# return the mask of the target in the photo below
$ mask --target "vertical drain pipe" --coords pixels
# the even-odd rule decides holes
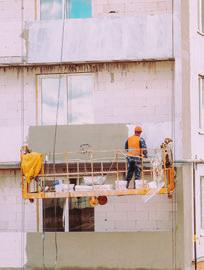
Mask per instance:
[[[195,164],[193,161],[193,213],[194,229],[194,238],[193,236],[194,244],[194,260],[195,268],[193,269],[197,270],[197,239],[196,222],[196,192],[195,175]]]

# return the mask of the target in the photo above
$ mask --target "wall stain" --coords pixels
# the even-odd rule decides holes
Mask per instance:
[[[58,73],[88,73],[90,72],[95,73],[103,71],[112,72],[115,70],[118,71],[123,72],[125,76],[130,69],[134,67],[140,66],[148,68],[149,72],[156,72],[157,66],[159,62],[171,64],[173,62],[169,60],[170,61],[160,61],[126,62],[121,62],[99,63],[83,63],[75,64],[71,63],[69,64],[65,63],[59,64],[48,64],[22,65],[23,64],[8,66],[0,66],[0,71],[2,70],[5,72],[12,69],[14,71],[20,72],[24,70],[28,72],[33,72],[41,74]]]

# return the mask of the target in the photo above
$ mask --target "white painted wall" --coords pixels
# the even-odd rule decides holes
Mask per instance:
[[[138,124],[144,126],[144,131],[142,135],[145,137],[148,148],[158,148],[164,137],[172,137],[172,109],[171,105],[172,93],[172,79],[173,65],[168,62],[157,62],[159,63],[123,64],[109,70],[103,70],[97,74],[96,81],[97,85],[95,94],[94,96],[96,109],[96,121],[100,123],[121,123]],[[111,75],[113,80],[111,82]]]
[[[190,80],[191,110],[190,114],[188,116],[191,120],[191,127],[192,125],[191,134],[192,138],[191,142],[192,146],[192,158],[204,159],[204,134],[203,130],[199,130],[199,90],[198,75],[204,75],[204,36],[198,32],[198,1],[189,0],[190,6],[190,42],[190,67],[191,69]],[[204,258],[204,235],[201,229],[201,213],[200,209],[201,203],[201,190],[200,181],[204,174],[204,165],[199,165],[196,170],[196,195],[197,193],[196,202],[196,206],[197,232],[198,242],[197,240],[198,252],[198,258],[203,261]]]
[[[191,14],[190,19],[191,23],[190,32],[190,51],[191,79],[190,84],[191,90],[191,114],[192,132],[191,130],[192,138],[192,155],[193,159],[197,154],[197,158],[204,158],[204,135],[204,131],[200,130],[199,129],[199,92],[198,75],[204,75],[204,50],[203,52],[204,44],[204,36],[198,33],[198,1],[190,1],[191,5],[190,4]],[[199,131],[201,131],[203,134],[199,134]]]
[[[160,14],[171,13],[171,0],[151,0],[145,1],[137,0],[131,1],[133,0],[92,0],[92,16],[94,17],[121,16],[126,16],[149,15],[156,15]],[[11,0],[7,1],[5,0],[1,0],[0,4],[0,8],[1,16],[0,21],[14,21],[18,18],[20,18],[21,14],[22,0]],[[23,14],[25,20],[34,20],[35,18],[39,18],[39,4],[40,0],[29,0],[23,1]],[[116,11],[116,14],[110,14],[109,11]]]
[[[27,260],[26,243],[26,234],[24,233],[18,232],[0,232],[0,239],[1,243],[0,250],[0,268],[23,268]]]
[[[1,0],[0,3],[0,14],[1,12],[0,22],[2,22],[6,23],[19,21],[19,22],[23,20],[24,21],[30,20],[34,20],[35,16],[35,0],[28,0],[24,1],[20,0],[8,0],[10,1],[5,0]],[[1,29],[1,31],[2,33],[4,29]]]
[[[0,22],[0,41],[1,39],[0,46],[0,62],[2,63],[11,62],[20,62],[21,60],[21,45],[23,41],[20,36],[21,32],[21,8],[20,1],[12,0],[10,1],[0,1],[0,11],[1,15]]]
[[[182,54],[181,41],[182,40],[181,33],[181,1],[174,1],[173,25],[173,29],[174,33],[173,40],[174,45],[172,49],[175,59],[175,63],[174,70],[175,68],[174,77],[174,87],[172,97],[172,104],[173,108],[172,113],[172,117],[174,124],[173,138],[176,143],[175,148],[174,146],[175,155],[177,159],[182,159],[183,157],[183,146],[182,141],[183,143],[182,134],[183,127],[182,112],[182,90],[183,92],[182,83],[182,57],[181,52]]]
[[[0,62],[3,63],[17,63],[21,62],[22,50],[22,46],[24,49],[24,42],[21,36],[22,30],[21,32],[22,27],[20,21],[16,21],[12,22],[0,22],[0,29],[3,29],[3,31],[0,31],[0,37],[1,41],[0,46]]]
[[[173,64],[170,62],[149,62],[144,63],[108,64],[99,66],[97,71],[95,67],[87,65],[75,67],[75,72],[88,72],[93,71],[95,79],[94,94],[94,101],[95,123],[124,123],[130,125],[130,133],[133,126],[137,124],[142,125],[144,130],[143,135],[149,148],[158,148],[165,137],[173,137],[172,108],[172,80]],[[1,129],[1,136],[0,145],[1,149],[0,162],[15,161],[19,160],[19,154],[20,148],[27,136],[29,126],[36,125],[37,120],[36,115],[36,108],[37,102],[36,93],[37,89],[36,80],[36,74],[43,74],[60,73],[60,68],[44,68],[22,69],[20,72],[17,68],[12,69],[0,70],[1,85],[0,90],[0,98],[1,113],[0,117]],[[61,67],[62,72],[69,72],[74,67],[70,65],[70,70]]]
[[[0,161],[5,162],[15,160],[19,160],[20,154],[19,150],[24,140],[24,135],[27,129],[27,126],[31,125],[35,123],[35,76],[33,72],[27,71],[24,78],[23,72],[14,68],[11,68],[6,70],[1,69],[0,74],[0,98],[1,114],[0,118],[1,130],[1,136],[0,134],[2,149],[1,156]]]
[[[0,3],[0,11],[1,15],[0,20],[0,41],[1,39],[0,48],[0,63],[14,64],[23,62],[23,58],[26,54],[25,49],[25,38],[24,40],[25,21],[30,20],[34,20],[35,8],[35,0],[28,1],[14,0],[5,1],[7,0],[2,0]]]
[[[22,199],[21,188],[21,176],[19,171],[9,171],[1,171],[0,176],[0,210],[1,208],[0,215],[0,232],[29,232],[36,231],[36,203],[30,203],[28,199],[26,201]]]
[[[99,232],[126,231],[172,231],[174,224],[176,207],[175,203],[175,199],[169,199],[167,195],[155,195],[151,200],[146,203],[144,201],[144,196],[124,196],[120,197],[118,196],[108,197],[108,203],[103,206],[99,206],[101,205],[95,207],[95,231]]]
[[[148,15],[156,15],[160,14],[171,13],[172,7],[172,1],[170,0],[151,0],[147,1],[135,0],[134,1],[130,0],[112,0],[108,1],[104,0],[92,0],[93,12],[93,17],[102,17],[109,16],[113,17],[118,16],[127,16]],[[116,13],[110,13],[110,11],[114,11]]]
[[[66,45],[63,54],[63,61],[93,61],[147,59],[160,59],[172,57],[170,48],[171,46],[171,0],[155,1],[142,2],[138,0],[132,1],[126,1],[122,0],[118,1],[113,0],[109,1],[103,1],[93,0],[92,4],[93,8],[93,18],[79,20],[81,19],[67,20],[65,23],[65,41]],[[0,48],[0,63],[5,64],[11,63],[16,64],[26,60],[28,54],[28,62],[58,62],[60,58],[59,40],[61,40],[62,21],[39,22],[39,1],[31,0],[27,1],[15,0],[9,1],[0,1],[0,10],[1,14],[0,23],[0,37],[1,41]],[[27,39],[27,29],[29,23],[29,42]],[[113,14],[108,13],[111,11],[117,11]],[[159,43],[160,50],[156,50]],[[37,45],[40,39],[40,47]],[[108,46],[111,42],[112,46]],[[52,47],[49,46],[52,42]],[[58,44],[54,42],[57,40]]]

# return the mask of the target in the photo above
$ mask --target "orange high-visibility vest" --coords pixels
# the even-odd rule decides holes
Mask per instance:
[[[139,157],[141,154],[140,139],[140,137],[135,135],[134,135],[128,138],[128,156],[130,156]]]

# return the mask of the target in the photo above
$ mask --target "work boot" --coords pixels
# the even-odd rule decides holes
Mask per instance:
[[[130,180],[127,180],[126,188],[128,189],[130,182]]]

